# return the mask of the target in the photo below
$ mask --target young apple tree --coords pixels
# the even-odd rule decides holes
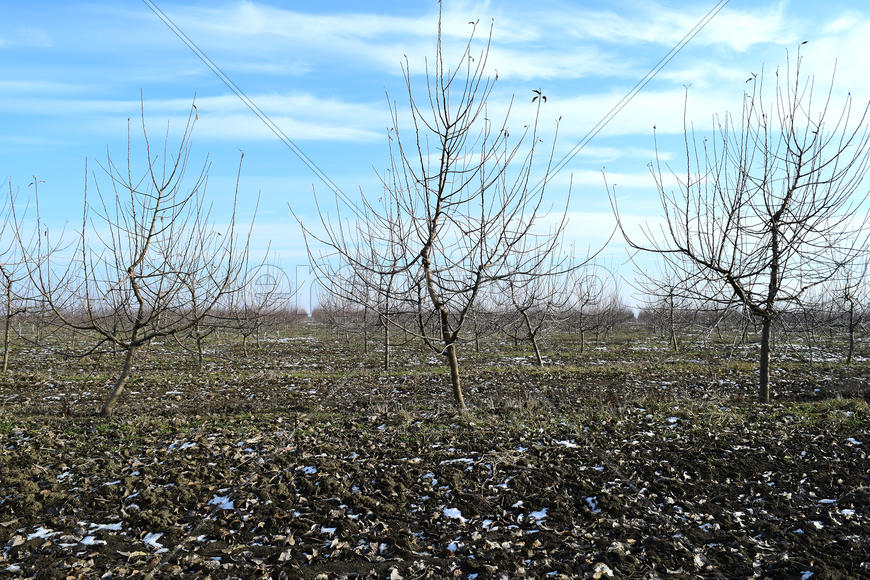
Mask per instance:
[[[802,75],[800,49],[795,63],[776,71],[773,91],[768,93],[764,73],[752,79],[751,88],[744,96],[742,113],[738,119],[729,114],[714,119],[714,133],[700,141],[689,123],[684,121],[684,166],[680,172],[671,168],[668,180],[660,154],[650,168],[661,202],[664,224],[659,228],[646,227],[640,237],[631,237],[622,225],[615,197],[610,191],[615,213],[630,247],[658,254],[694,282],[689,288],[701,299],[741,303],[761,325],[759,400],[769,402],[771,339],[774,321],[808,291],[828,281],[861,252],[864,225],[863,204],[866,198],[865,174],[868,166],[868,104],[854,108],[850,94],[839,107],[834,105],[834,81],[819,95],[813,78]]]
[[[395,104],[391,104],[392,129],[389,134],[390,166],[381,178],[384,190],[378,203],[362,198],[359,210],[345,203],[345,214],[353,208],[356,221],[333,220],[321,209],[321,233],[303,226],[313,265],[328,289],[335,284],[330,274],[343,269],[360,280],[378,285],[376,292],[357,292],[388,326],[401,324],[390,312],[402,302],[416,310],[416,327],[403,327],[444,358],[450,372],[450,383],[454,402],[461,412],[466,408],[461,382],[457,349],[475,305],[490,286],[512,274],[533,273],[559,245],[564,223],[563,213],[546,232],[543,226],[543,187],[535,187],[531,180],[539,148],[538,118],[544,98],[536,99],[538,113],[528,125],[512,134],[511,105],[501,114],[489,102],[496,79],[486,75],[491,33],[478,52],[473,31],[454,67],[449,66],[442,45],[440,17],[434,59],[426,62],[424,86],[418,88],[407,60],[402,68],[408,98],[409,118],[403,118]],[[548,180],[552,151],[544,154],[543,184]]]
[[[233,289],[244,270],[249,243],[237,234],[236,207],[238,196],[238,177],[229,220],[219,228],[211,218],[211,208],[205,199],[209,162],[190,180],[187,175],[192,131],[197,116],[192,105],[176,149],[170,147],[168,132],[160,152],[153,149],[146,126],[143,103],[141,117],[143,159],[139,168],[128,130],[128,152],[125,166],[118,166],[110,155],[101,167],[105,179],[92,175],[97,199],[89,198],[87,168],[81,230],[71,245],[75,253],[62,263],[54,263],[58,256],[43,223],[39,223],[39,232],[46,232],[28,261],[31,280],[54,315],[70,328],[96,338],[89,352],[97,351],[104,345],[115,345],[124,355],[124,362],[100,413],[104,416],[113,415],[132,370],[137,351],[155,338],[171,336],[192,329]]]

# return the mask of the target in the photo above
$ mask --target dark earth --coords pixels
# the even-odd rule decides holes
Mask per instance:
[[[542,370],[522,347],[493,343],[477,354],[466,344],[461,362],[470,412],[459,416],[452,407],[443,361],[415,347],[397,348],[395,371],[378,371],[379,354],[315,328],[301,328],[295,336],[270,340],[246,359],[234,339],[212,340],[205,370],[197,371],[190,355],[169,344],[152,344],[139,361],[116,419],[95,415],[120,361],[111,355],[68,360],[35,348],[14,351],[10,371],[0,383],[0,577],[73,578],[515,578],[870,578],[870,409],[866,384],[870,363],[841,364],[838,353],[818,352],[811,366],[797,350],[777,350],[772,404],[755,403],[754,345],[729,358],[727,349],[707,344],[675,356],[658,342],[637,338],[595,345],[582,355],[571,341],[560,341]]]

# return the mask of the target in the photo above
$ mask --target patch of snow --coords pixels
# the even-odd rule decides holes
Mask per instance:
[[[579,447],[574,441],[570,440],[563,440],[559,441],[556,441],[557,444],[567,448],[577,448]]]
[[[458,551],[458,547],[455,541],[451,541],[447,546],[447,550],[454,553]]]
[[[592,496],[584,498],[587,505],[593,513],[598,513],[601,511],[598,505],[597,496]]]
[[[115,523],[105,524],[97,524],[91,523],[90,526],[95,531],[105,530],[112,531],[120,531],[122,528],[122,522],[116,522]]]
[[[858,446],[862,445],[862,442],[861,441],[857,441],[854,437],[851,437],[846,439],[847,442],[852,444],[853,445]]]
[[[80,542],[81,544],[86,546],[91,545],[106,544],[106,541],[102,540],[97,540],[93,535],[88,535],[83,538]]]
[[[227,496],[221,496],[215,495],[208,503],[208,505],[216,505],[219,509],[230,510],[234,509],[234,502]]]
[[[533,517],[538,521],[541,521],[547,518],[547,514],[548,508],[545,507],[538,511],[531,512],[528,516]]]
[[[448,518],[460,520],[460,522],[465,523],[467,520],[462,515],[460,510],[456,508],[451,508],[445,507],[443,510],[443,515]]]
[[[35,538],[45,539],[60,534],[60,533],[44,527],[40,526],[32,533],[27,535],[26,540],[29,541]]]
[[[808,579],[814,576],[814,573],[811,571],[802,571],[801,574],[801,580],[810,580]]]
[[[156,549],[160,549],[164,547],[158,541],[161,536],[162,537],[163,533],[157,532],[149,532],[143,539],[144,543]]]
[[[307,467],[303,467],[301,471],[306,474],[310,475],[315,474],[318,472],[317,468],[314,466],[305,466]]]
[[[337,529],[336,527],[321,527],[321,531],[323,534],[330,535],[334,535]]]
[[[456,459],[444,460],[440,462],[440,465],[459,463],[464,463],[469,465],[473,464],[474,460],[470,458],[458,458]]]

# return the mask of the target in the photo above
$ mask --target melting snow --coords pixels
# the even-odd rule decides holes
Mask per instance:
[[[227,496],[219,496],[215,495],[208,503],[208,505],[214,505],[221,509],[230,510],[234,509],[234,502]]]
[[[547,518],[547,514],[548,508],[542,508],[541,510],[532,512],[529,515],[539,521],[543,520]]]
[[[458,519],[463,523],[467,521],[462,515],[460,510],[456,508],[449,508],[445,507],[443,510],[443,516],[453,519]]]
[[[302,468],[302,472],[309,475],[316,474],[318,471],[316,467],[312,466],[307,466]]]
[[[576,448],[580,447],[573,441],[569,440],[563,440],[559,441],[556,441],[557,444],[567,448]]]
[[[85,537],[79,542],[83,545],[91,545],[106,544],[106,541],[102,540],[97,540],[93,535],[89,535]]]
[[[598,513],[601,511],[598,505],[597,496],[592,496],[587,498],[586,496],[585,501],[587,505],[593,513]]]
[[[43,539],[52,537],[52,536],[60,534],[60,532],[56,532],[50,529],[39,526],[35,532],[27,535],[26,540],[28,541],[37,538]]]
[[[156,549],[160,549],[164,547],[158,541],[161,536],[162,537],[163,533],[157,532],[148,532],[143,540],[144,543]]]
[[[862,445],[862,442],[858,441],[853,437],[849,437],[851,438],[847,438],[846,441],[852,444],[857,446]]]
[[[450,464],[457,463],[461,463],[472,464],[474,460],[470,458],[455,458],[457,459],[444,460],[440,462],[440,465]]]
[[[103,524],[97,524],[91,523],[90,527],[94,529],[94,531],[104,530],[115,531],[120,531],[122,528],[122,522],[115,522],[117,523]]]

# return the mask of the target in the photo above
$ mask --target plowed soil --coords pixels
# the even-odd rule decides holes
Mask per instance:
[[[209,577],[214,578],[499,578],[503,577],[602,578],[840,578],[870,576],[870,408],[867,403],[866,366],[778,361],[772,404],[755,403],[752,359],[722,361],[715,349],[678,356],[625,345],[581,355],[554,355],[544,369],[533,368],[523,354],[496,349],[462,359],[470,411],[462,416],[453,411],[441,361],[413,348],[397,353],[396,371],[377,372],[377,352],[365,356],[325,335],[273,342],[247,359],[228,346],[211,353],[200,373],[181,352],[154,344],[140,361],[116,419],[95,416],[119,361],[113,357],[66,361],[35,349],[18,351],[0,389],[0,575],[45,578]]]

